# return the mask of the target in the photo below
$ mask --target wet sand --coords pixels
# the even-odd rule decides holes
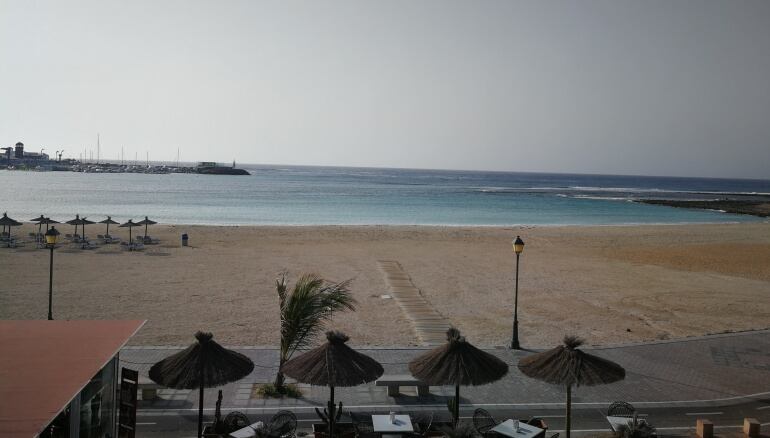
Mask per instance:
[[[149,233],[162,242],[135,253],[121,251],[117,244],[84,251],[65,245],[55,251],[54,312],[55,319],[148,319],[146,326],[130,341],[134,345],[188,345],[195,330],[210,330],[221,343],[232,345],[277,345],[279,321],[274,283],[277,273],[288,269],[292,282],[300,273],[315,272],[334,282],[353,277],[352,290],[358,302],[358,310],[335,315],[332,326],[350,334],[354,345],[403,346],[419,343],[409,323],[394,300],[380,298],[390,293],[377,261],[397,260],[432,305],[475,344],[492,346],[509,343],[513,308],[513,254],[509,242],[519,233],[527,244],[521,259],[519,302],[520,338],[523,346],[546,346],[558,343],[564,334],[578,334],[594,345],[686,337],[718,332],[768,328],[770,319],[770,223],[704,225],[593,227],[400,227],[378,226],[265,227],[152,226]],[[48,292],[48,252],[28,244],[20,249],[0,249],[0,319],[46,319]],[[189,233],[191,247],[180,247],[180,234]],[[87,227],[91,238],[104,230],[99,226]],[[14,233],[21,235],[33,230],[31,224]],[[127,239],[127,230],[119,229],[119,236]]]

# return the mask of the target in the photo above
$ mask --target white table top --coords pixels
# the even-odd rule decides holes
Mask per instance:
[[[235,438],[251,438],[256,436],[255,429],[259,426],[264,427],[264,424],[260,425],[261,422],[257,422],[236,431],[230,433],[228,437]]]
[[[395,415],[395,424],[390,422],[390,415],[372,415],[372,420],[373,430],[376,432],[382,432],[399,433],[412,432],[414,431],[412,423],[409,415]]]
[[[607,419],[613,431],[617,432],[620,426],[630,426],[633,418],[629,417],[619,416],[606,416]]]
[[[544,430],[535,426],[527,424],[521,421],[519,423],[519,431],[514,430],[514,420],[510,419],[499,424],[490,430],[514,438],[532,438],[544,432]]]

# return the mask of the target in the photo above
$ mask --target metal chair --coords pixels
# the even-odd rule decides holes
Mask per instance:
[[[224,418],[222,422],[224,431],[228,434],[237,430],[241,429],[250,425],[250,422],[247,416],[241,412],[235,411],[227,414]]]
[[[349,412],[350,416],[356,432],[356,437],[361,438],[376,438],[380,437],[380,434],[375,432],[373,427],[371,415],[370,414],[362,413]]]
[[[479,434],[484,435],[489,434],[492,428],[493,428],[499,424],[489,413],[489,412],[481,408],[479,408],[474,411],[473,418],[473,423],[474,427]]]
[[[607,416],[632,417],[636,411],[634,407],[629,403],[621,401],[616,401],[611,403],[609,407],[607,412]]]
[[[546,430],[548,429],[548,426],[546,422],[542,419],[537,417],[534,417],[525,422],[528,423],[526,424],[532,425],[541,429]]]
[[[269,435],[273,437],[287,438],[291,438],[295,436],[297,425],[297,419],[295,414],[286,410],[281,410],[272,417],[268,425]]]
[[[427,436],[433,421],[433,412],[424,413],[426,412],[418,412],[412,417],[412,421],[414,428],[414,432],[411,436],[419,437],[423,437]]]

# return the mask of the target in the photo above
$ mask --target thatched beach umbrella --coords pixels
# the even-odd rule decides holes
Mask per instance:
[[[48,232],[49,226],[50,224],[54,224],[61,223],[57,221],[47,217],[40,223],[45,223],[46,225],[46,229]]]
[[[76,214],[76,218],[65,222],[67,224],[76,226],[75,227],[74,234],[77,235],[77,233],[78,225],[82,225],[82,220],[79,216],[79,214]]]
[[[477,348],[468,342],[464,338],[456,328],[450,328],[447,332],[447,343],[432,350],[416,358],[409,363],[409,369],[413,376],[429,385],[455,385],[455,396],[453,408],[453,422],[456,426],[459,419],[460,386],[479,385],[491,383],[500,379],[507,374],[509,367],[505,362],[493,355]]]
[[[121,227],[125,227],[129,228],[129,244],[133,244],[132,239],[132,228],[140,225],[136,224],[138,223],[134,223],[130,218],[128,221],[118,226]]]
[[[577,349],[584,342],[575,336],[565,336],[564,345],[539,353],[522,358],[518,363],[518,367],[522,373],[528,376],[548,383],[566,386],[567,391],[566,400],[566,437],[570,438],[571,410],[571,389],[573,385],[578,386],[582,385],[591,386],[612,383],[624,379],[625,371],[623,367],[611,361],[589,354]]]
[[[150,379],[162,386],[178,389],[199,389],[199,404],[198,437],[202,437],[203,423],[203,412],[204,388],[219,386],[242,379],[252,372],[254,365],[250,359],[241,353],[226,349],[213,340],[213,335],[209,333],[197,332],[195,336],[197,341],[184,350],[166,358],[152,366],[149,372]]]
[[[0,225],[2,225],[2,233],[4,234],[7,226],[8,230],[8,234],[10,235],[10,228],[14,226],[20,226],[23,224],[7,216],[7,213],[3,213],[3,215],[0,219]]]
[[[145,219],[137,223],[137,225],[144,225],[145,227],[144,239],[148,238],[147,237],[147,231],[148,225],[153,225],[158,223],[156,222],[151,220],[146,216],[145,215]]]
[[[106,232],[106,236],[110,235],[109,234],[109,225],[112,224],[114,225],[119,224],[119,223],[111,219],[111,216],[107,216],[107,219],[100,221],[99,223],[105,224],[107,225]]]
[[[86,219],[88,218],[84,217],[81,220],[81,226],[84,239],[85,237],[85,225],[91,225],[96,223],[94,222]]]
[[[42,225],[46,219],[44,215],[41,214],[38,218],[34,218],[30,220],[30,221],[34,223],[38,223],[38,232],[36,236],[35,235],[35,240],[36,242],[40,240],[40,237],[42,233]]]
[[[347,387],[356,386],[376,380],[383,374],[384,369],[378,362],[370,357],[356,351],[345,344],[350,338],[341,332],[331,331],[326,333],[327,342],[322,345],[288,361],[281,368],[282,373],[300,382],[318,386],[328,386],[330,390],[330,399],[328,403],[329,436],[334,437],[335,414],[334,395],[334,387]]]

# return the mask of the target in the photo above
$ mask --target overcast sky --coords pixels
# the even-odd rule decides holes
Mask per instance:
[[[174,160],[180,147],[182,160],[290,164],[770,178],[770,1],[472,1],[159,1],[0,1],[0,142],[4,147],[22,140],[31,151],[65,149],[65,156],[77,158],[83,149],[96,149],[96,134],[100,132],[102,157],[143,156],[149,151],[150,160]]]

